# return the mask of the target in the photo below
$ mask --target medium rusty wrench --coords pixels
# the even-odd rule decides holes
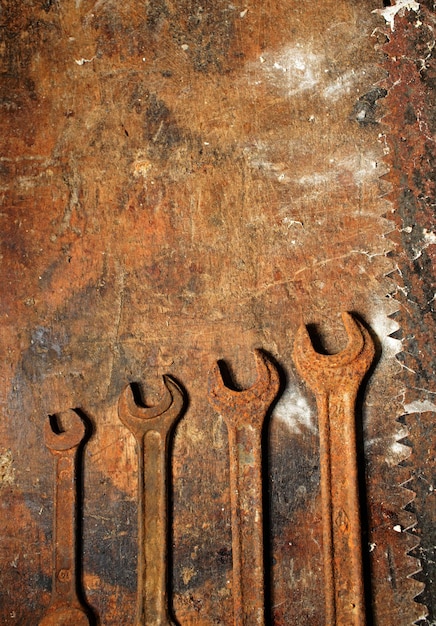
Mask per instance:
[[[168,490],[167,480],[169,456],[170,434],[184,407],[184,392],[169,376],[164,376],[165,393],[158,404],[152,407],[140,407],[135,402],[130,385],[126,386],[120,397],[118,411],[120,419],[135,437],[139,456],[138,469],[138,564],[137,568],[138,586],[137,604],[135,626],[173,626],[168,604],[168,549],[167,545]]]
[[[44,425],[45,444],[55,458],[56,468],[56,476],[54,502],[54,523],[53,578],[51,602],[39,626],[90,626],[89,609],[82,603],[78,591],[77,568],[77,488],[76,484],[78,448],[85,438],[86,427],[78,413],[71,409],[60,414],[56,420],[55,431],[53,428],[55,416],[47,419]]]
[[[234,624],[238,626],[262,626],[265,621],[264,592],[263,520],[262,499],[262,426],[269,408],[279,391],[280,383],[278,371],[271,361],[261,351],[255,350],[258,379],[252,388],[241,391],[230,389],[224,383],[217,363],[210,372],[208,395],[210,404],[220,413],[227,425],[229,441],[230,467],[230,482],[232,537]]]
[[[363,626],[365,622],[365,600],[364,593],[359,499],[355,404],[359,387],[373,360],[376,351],[369,331],[349,313],[343,312],[342,317],[348,337],[348,344],[344,350],[334,355],[323,355],[314,351],[307,329],[303,325],[297,332],[294,347],[294,359],[299,373],[316,396],[319,417],[320,437],[321,485],[323,527],[323,545],[326,603],[326,623],[330,626]]]

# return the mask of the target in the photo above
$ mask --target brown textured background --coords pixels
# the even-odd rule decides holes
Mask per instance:
[[[381,1],[265,2],[179,1],[134,2],[25,0],[20,4],[5,0],[1,4],[2,242],[0,482],[0,624],[35,624],[50,600],[53,463],[41,436],[45,415],[79,406],[93,422],[93,434],[84,453],[83,581],[87,597],[105,626],[126,623],[135,606],[136,510],[136,458],[133,440],[116,416],[117,397],[128,380],[141,382],[150,403],[161,394],[161,374],[173,374],[189,392],[189,407],[176,432],[173,453],[173,609],[180,624],[231,624],[231,543],[226,429],[205,398],[208,369],[218,357],[228,360],[239,385],[250,385],[255,376],[252,348],[260,347],[272,354],[281,367],[284,391],[269,421],[268,454],[271,567],[271,620],[273,624],[323,624],[321,533],[318,444],[315,403],[295,371],[291,355],[294,332],[302,321],[315,324],[327,350],[339,350],[345,340],[339,311],[352,310],[372,327],[380,354],[362,405],[366,476],[368,561],[374,624],[432,624],[435,618],[432,594],[432,425],[434,410],[434,136],[434,8],[431,1],[395,17],[392,31]],[[407,576],[418,570],[417,561],[404,553],[415,546],[418,534],[422,543],[412,554],[421,558],[429,616],[413,599],[423,586]],[[406,507],[414,495],[398,485],[409,478],[419,497]]]

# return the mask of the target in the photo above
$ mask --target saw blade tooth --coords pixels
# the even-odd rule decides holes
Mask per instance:
[[[397,272],[389,275],[392,287],[390,296],[399,308],[391,316],[402,330],[402,347],[396,356],[401,369],[403,389],[399,391],[403,414],[398,418],[407,431],[399,433],[395,446],[400,459],[396,472],[399,487],[392,492],[389,511],[394,520],[392,529],[397,536],[389,545],[386,556],[392,583],[401,599],[397,604],[405,623],[415,623],[429,615],[424,602],[434,604],[425,581],[430,581],[430,568],[425,554],[431,542],[428,520],[431,516],[427,481],[429,438],[434,437],[420,418],[414,420],[406,408],[413,406],[431,407],[427,389],[435,371],[434,342],[436,327],[431,311],[427,286],[435,277],[425,269],[434,267],[429,241],[436,228],[436,219],[432,208],[429,180],[435,180],[431,164],[436,157],[435,145],[428,132],[430,121],[425,115],[434,111],[434,90],[427,79],[427,69],[420,61],[419,49],[426,45],[434,49],[436,16],[422,3],[397,3],[393,6],[377,11],[384,19],[388,14],[391,18],[377,29],[379,46],[384,55],[383,67],[387,74],[381,85],[386,90],[383,140],[386,146],[384,161],[390,170],[381,177],[390,188],[385,198],[393,208],[383,216],[395,227],[384,236],[393,243],[391,258],[397,265]],[[428,55],[427,65],[433,61]]]

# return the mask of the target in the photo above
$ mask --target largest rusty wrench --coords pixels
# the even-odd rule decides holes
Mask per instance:
[[[347,312],[343,312],[342,316],[348,337],[348,344],[344,350],[334,355],[323,355],[315,351],[305,326],[299,328],[294,345],[294,358],[298,371],[316,396],[319,416],[320,438],[321,484],[326,610],[326,623],[330,626],[363,626],[365,622],[365,605],[363,576],[356,440],[356,427],[355,404],[359,387],[373,360],[375,351],[373,341],[367,329]]]
[[[79,446],[84,440],[86,432],[85,424],[75,410],[69,410],[60,414],[56,420],[52,417],[47,419],[44,425],[45,443],[56,460],[56,475],[54,505],[54,538],[53,561],[53,578],[51,602],[39,626],[88,626],[91,622],[89,617],[90,613],[78,594],[76,532],[77,534],[77,455]]]
[[[263,519],[262,496],[262,468],[261,445],[263,423],[268,410],[279,390],[280,382],[278,371],[271,361],[261,352],[256,349],[255,354],[258,377],[257,381],[251,388],[241,391],[230,389],[224,383],[217,363],[211,371],[209,381],[209,400],[212,405],[222,416],[227,425],[229,441],[232,532],[233,584],[234,620],[235,626],[262,626],[265,621],[264,592]]]
[[[184,404],[184,395],[182,390],[169,376],[163,376],[165,394],[156,406],[148,407],[139,407],[135,401],[129,384],[120,395],[118,410],[120,419],[132,433],[136,440],[139,458],[138,479],[138,564],[137,568],[138,584],[137,606],[135,622],[135,626],[170,626],[174,625],[169,612],[167,587],[168,581],[167,562],[168,564],[167,543],[168,490],[167,483],[170,434],[177,419],[181,415]]]

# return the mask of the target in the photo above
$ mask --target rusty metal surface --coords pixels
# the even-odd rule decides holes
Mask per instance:
[[[124,390],[120,398],[118,411],[120,419],[135,437],[139,459],[138,482],[138,535],[137,580],[138,584],[136,616],[134,622],[135,626],[169,626],[174,624],[168,599],[168,568],[169,560],[168,541],[169,533],[168,522],[169,494],[168,479],[170,472],[170,437],[176,422],[180,418],[184,404],[184,394],[180,386],[168,377],[164,375],[165,394],[156,406],[144,407],[137,406],[129,386]]]
[[[77,412],[70,410],[57,417],[48,418],[44,425],[45,443],[55,459],[56,472],[54,495],[53,569],[51,601],[47,611],[40,622],[40,626],[78,625],[87,626],[91,624],[88,607],[82,602],[83,593],[80,581],[80,572],[77,567],[79,556],[78,544],[77,505],[77,479],[79,447],[84,443],[87,427]]]
[[[292,343],[300,323],[314,324],[327,352],[338,352],[345,341],[340,311],[355,311],[375,331],[379,361],[368,383],[362,413],[365,447],[367,545],[363,556],[371,560],[371,616],[375,624],[407,626],[426,613],[413,599],[423,585],[407,576],[420,568],[406,550],[417,543],[403,530],[414,525],[413,512],[401,509],[413,496],[399,484],[414,474],[414,490],[430,478],[422,442],[429,432],[430,414],[411,413],[409,438],[419,451],[408,460],[404,425],[395,421],[414,401],[431,402],[432,395],[413,396],[412,387],[431,389],[433,329],[427,305],[432,295],[431,190],[427,156],[434,150],[424,123],[430,124],[432,76],[407,60],[434,56],[424,39],[424,56],[415,53],[415,43],[433,19],[429,3],[395,16],[395,31],[376,10],[385,9],[383,1],[263,2],[114,2],[25,0],[19,4],[6,0],[1,4],[1,94],[2,154],[1,158],[2,238],[0,482],[0,623],[32,625],[43,617],[51,599],[52,512],[52,458],[41,437],[46,416],[80,406],[92,422],[93,434],[83,451],[82,582],[85,597],[103,625],[133,622],[136,608],[138,460],[134,439],[118,418],[118,398],[128,382],[147,381],[146,406],[157,405],[164,373],[176,377],[188,392],[186,412],[174,431],[172,458],[172,559],[169,583],[174,620],[186,625],[233,624],[231,503],[226,425],[206,399],[210,364],[223,358],[239,388],[249,388],[256,376],[251,352],[261,347],[275,359],[283,373],[283,390],[268,423],[266,503],[269,593],[266,620],[277,626],[293,623],[317,626],[325,621],[319,445],[316,402],[293,367]],[[424,362],[411,382],[395,358],[403,348]],[[422,255],[413,261],[414,232],[406,231],[416,219],[428,233]],[[429,527],[430,500],[423,487],[414,505],[421,507],[422,530]],[[400,308],[406,342],[389,336],[399,327],[389,316]],[[411,125],[401,102],[423,98]],[[391,38],[384,52],[374,48],[377,29]],[[382,217],[394,207],[400,219],[392,224]],[[419,210],[404,200],[408,188],[418,200]],[[385,92],[389,127],[380,123]],[[387,166],[397,194],[388,196]],[[398,265],[403,275],[389,275]],[[429,546],[427,530],[421,546]]]
[[[436,619],[436,578],[434,547],[436,542],[434,493],[435,459],[434,417],[436,406],[434,401],[436,368],[434,343],[435,339],[435,220],[434,201],[436,190],[435,126],[436,92],[435,6],[433,2],[425,0],[409,11],[400,11],[383,32],[385,39],[383,46],[387,76],[384,85],[388,93],[386,100],[385,135],[388,151],[385,158],[390,170],[386,178],[391,184],[389,196],[394,210],[387,215],[394,225],[389,237],[397,244],[391,255],[398,270],[390,276],[394,282],[393,295],[400,305],[395,317],[400,327],[395,336],[402,340],[402,350],[397,357],[402,365],[399,391],[402,395],[400,420],[403,425],[406,444],[411,446],[410,455],[404,462],[402,471],[398,474],[398,482],[407,481],[403,499],[407,515],[400,528],[408,529],[407,547],[412,557],[418,557],[420,561],[410,560],[410,573],[417,572],[414,578],[426,584],[423,592],[416,599],[428,606],[428,615],[416,622],[422,626],[432,625]],[[392,551],[390,571],[395,581],[396,561],[404,556]],[[396,498],[388,507],[391,511],[399,503]]]
[[[355,624],[361,626],[366,625],[364,571],[362,556],[362,534],[360,516],[360,505],[358,468],[356,398],[363,379],[367,373],[375,355],[375,347],[368,330],[348,313],[344,312],[342,316],[348,337],[348,343],[345,349],[334,355],[320,354],[314,350],[310,337],[305,327],[300,328],[294,344],[294,359],[299,372],[317,398],[320,442],[321,485],[322,507],[324,571],[324,591],[326,606],[325,622],[329,624],[348,625]]]
[[[262,477],[262,435],[265,417],[280,388],[280,378],[277,368],[267,356],[256,350],[255,355],[258,378],[254,385],[244,390],[231,389],[224,383],[218,364],[210,372],[208,396],[210,403],[221,415],[227,425],[230,462],[229,478],[232,527],[233,623],[238,626],[258,625],[263,626],[265,622],[265,586],[263,494]]]

